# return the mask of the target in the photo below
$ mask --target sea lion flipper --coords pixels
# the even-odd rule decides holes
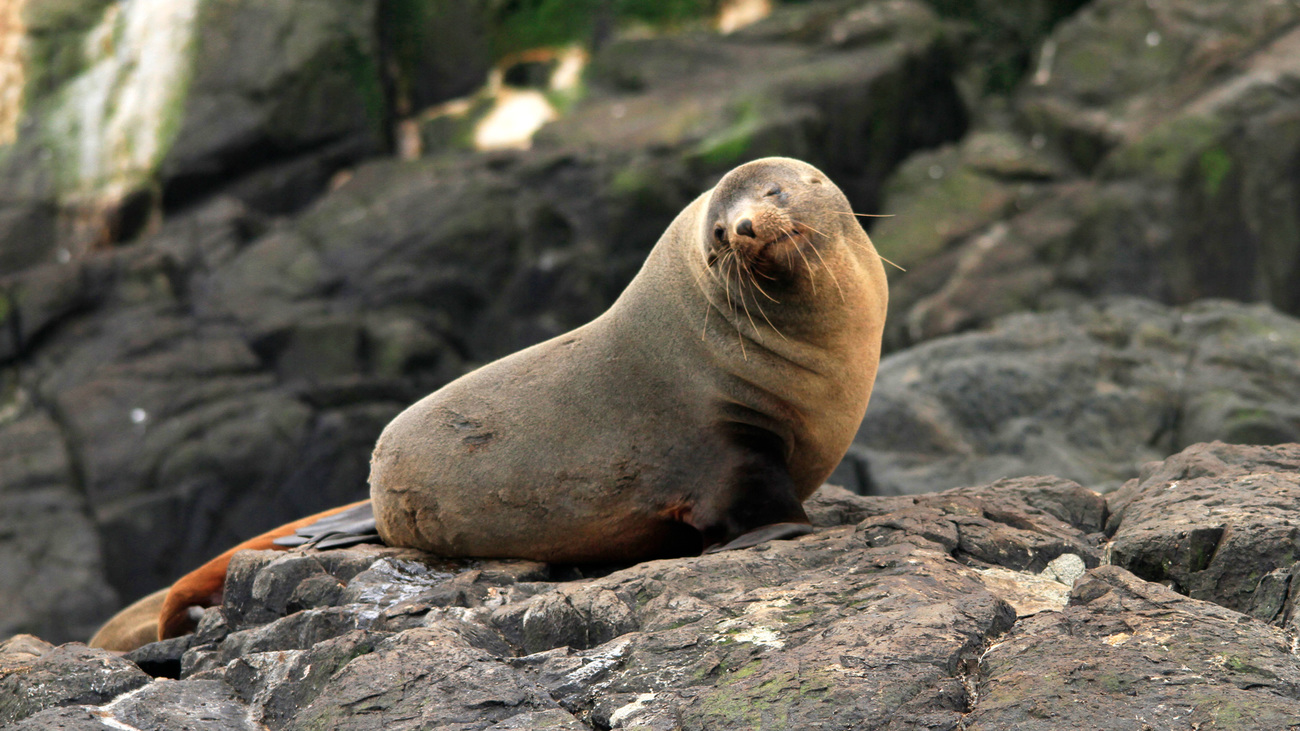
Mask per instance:
[[[792,523],[786,522],[767,525],[752,530],[740,536],[725,544],[716,545],[707,549],[704,553],[714,553],[751,547],[773,540],[789,539],[808,534],[814,531],[810,524],[802,523]]]
[[[320,549],[339,548],[364,543],[383,543],[378,533],[372,504],[369,500],[354,505],[343,511],[327,515],[314,522],[297,528],[293,534],[276,538],[273,542],[276,546],[293,547],[308,547]]]
[[[229,549],[178,580],[169,589],[159,614],[158,639],[167,639],[192,632],[196,623],[191,608],[213,606],[221,602],[228,565],[234,554],[242,550],[287,550],[288,546],[278,545],[277,539],[293,535],[299,528],[315,524],[326,518],[347,512],[362,506],[369,506],[371,501],[367,500],[331,509],[278,527]]]
[[[781,438],[767,430],[742,423],[731,423],[726,426],[735,461],[725,485],[709,491],[694,507],[686,521],[699,531],[703,539],[706,553],[750,547],[771,540],[793,537],[811,532],[811,522],[803,508],[785,461],[785,452]]]

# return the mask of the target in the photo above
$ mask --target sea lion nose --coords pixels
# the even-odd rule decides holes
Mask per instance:
[[[739,221],[736,226],[736,230],[737,234],[752,238],[756,237],[752,222],[748,217]]]

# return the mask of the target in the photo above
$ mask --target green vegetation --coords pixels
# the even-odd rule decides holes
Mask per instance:
[[[539,47],[561,45],[573,42],[588,42],[605,28],[638,22],[656,26],[674,26],[711,15],[717,11],[720,0],[497,0],[492,7],[494,32],[492,42],[493,53],[498,57],[514,52]]]
[[[1204,190],[1207,198],[1214,198],[1220,189],[1223,182],[1232,167],[1232,160],[1226,150],[1216,146],[1203,151],[1200,156],[1200,168],[1204,183]]]
[[[755,133],[763,126],[764,117],[753,100],[742,103],[737,111],[735,120],[725,128],[709,136],[700,142],[695,152],[695,157],[710,167],[724,168],[739,163],[750,150]]]
[[[24,20],[28,27],[27,78],[25,93],[25,104],[47,95],[65,81],[84,70],[86,62],[82,44],[74,39],[83,35],[100,23],[106,10],[113,0],[37,0],[28,3],[24,10]]]

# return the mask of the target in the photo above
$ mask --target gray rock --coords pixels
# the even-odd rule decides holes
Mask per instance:
[[[46,706],[13,728],[101,729],[104,720],[140,728],[394,729],[627,728],[666,729],[859,728],[1182,728],[1192,723],[1264,730],[1284,727],[1300,705],[1300,676],[1284,631],[1227,607],[1186,597],[1113,566],[1100,566],[1108,507],[1102,496],[1060,478],[1037,477],[920,496],[868,497],[828,488],[810,501],[822,525],[814,534],[737,551],[618,567],[550,567],[530,562],[437,560],[410,551],[363,546],[327,551],[248,552],[237,555],[224,606],[208,610],[185,656],[182,681],[138,681],[135,692],[106,694],[92,705]],[[1167,480],[1263,483],[1295,473],[1294,449],[1202,445],[1149,470],[1148,480],[1113,497],[1119,529],[1112,555],[1131,520],[1140,534],[1153,514],[1190,515],[1194,500],[1171,508],[1142,502],[1167,491]],[[19,671],[75,646],[53,649],[31,637],[0,645],[0,690]],[[102,661],[100,654],[68,657],[69,673],[41,678],[41,693],[71,703],[71,687]],[[1268,531],[1248,531],[1241,544],[1220,548],[1246,559],[1271,546]],[[1300,503],[1271,494],[1275,524],[1296,520]],[[346,585],[330,596],[298,590],[326,577]],[[295,595],[305,602],[296,611],[284,599]],[[241,617],[236,631],[223,614]]]
[[[1158,584],[1147,583],[1118,567],[1108,566],[1089,571],[1076,585],[1063,612],[1044,612],[1022,620],[982,656],[974,681],[978,701],[965,720],[965,728],[984,730],[1016,728],[1028,731],[1099,726],[1119,730],[1206,728],[1275,729],[1291,727],[1300,715],[1300,678],[1288,638],[1282,631],[1213,604],[1186,598]]]
[[[78,484],[63,432],[55,422],[41,411],[22,409],[26,412],[11,421],[0,415],[0,474],[5,488],[0,491],[0,538],[6,548],[0,563],[0,638],[24,631],[56,639],[72,636],[89,637],[102,618],[120,599],[106,581],[103,555],[92,520],[88,517],[86,501],[76,488]]]
[[[974,131],[951,150],[922,152],[904,164],[888,185],[883,212],[895,215],[872,229],[878,248],[909,271],[891,273],[891,320],[886,337],[892,348],[981,326],[1012,311],[1055,307],[1102,295],[1136,295],[1175,305],[1215,296],[1269,304],[1286,313],[1300,314],[1294,282],[1299,275],[1293,200],[1296,183],[1289,163],[1298,148],[1295,99],[1281,90],[1300,79],[1300,16],[1292,5],[1252,4],[1248,9],[1206,0],[1174,0],[1157,8],[1121,0],[1093,0],[1053,29],[1009,104],[993,99],[981,106]],[[979,149],[994,139],[1003,161],[993,164]]]
[[[152,683],[102,706],[86,705],[48,709],[6,729],[24,730],[65,729],[69,731],[99,731],[128,728],[144,731],[173,731],[178,728],[193,731],[261,731],[265,728],[250,719],[249,710],[223,682],[210,680],[164,681]]]
[[[1194,598],[1210,601],[1291,630],[1300,625],[1294,579],[1300,567],[1296,554],[1296,542],[1300,534],[1293,508],[1300,503],[1300,445],[1249,447],[1214,443],[1195,445],[1161,463],[1149,465],[1141,475],[1110,496],[1111,562],[1149,581],[1165,583],[1175,590]]]
[[[559,709],[545,690],[514,671],[501,660],[468,645],[454,632],[435,627],[408,630],[378,643],[374,650],[355,659],[334,675],[313,702],[300,709],[285,729],[310,729],[314,728],[395,730],[434,727],[460,730],[481,729],[523,713]],[[375,678],[383,678],[381,689],[376,689]]]
[[[438,12],[462,16],[488,11],[479,3],[382,3],[425,16],[375,15],[378,3],[333,1],[204,2],[194,51],[198,65],[175,121],[177,134],[141,204],[160,203],[165,215],[141,220],[129,244],[83,252],[61,265],[49,241],[0,281],[0,414],[14,409],[57,425],[70,479],[50,487],[49,504],[68,534],[85,541],[65,573],[87,602],[49,601],[25,572],[43,564],[0,531],[0,596],[27,607],[8,631],[36,631],[53,640],[80,639],[121,600],[149,593],[252,534],[363,496],[370,449],[381,429],[401,408],[470,368],[584,323],[611,304],[674,215],[742,157],[787,152],[824,166],[867,208],[894,163],[919,147],[956,137],[966,118],[950,76],[952,29],[917,2],[903,2],[871,32],[839,45],[824,36],[826,19],[847,18],[847,6],[819,5],[765,52],[750,38],[684,33],[651,40],[614,39],[594,59],[589,94],[528,153],[452,154],[416,161],[370,160],[333,179],[335,170],[385,146],[391,99],[431,100],[464,82],[451,78],[394,85],[373,116],[367,103],[385,73],[406,74],[424,64],[441,68],[458,43],[474,47],[475,23],[458,42],[419,48],[389,33],[439,36]],[[99,18],[107,3],[90,0],[41,2],[41,29],[67,28],[67,48],[82,49],[83,14]],[[48,170],[25,164],[18,144],[8,180],[30,202],[58,196]],[[713,65],[707,84],[694,88],[672,70],[684,63]],[[0,471],[0,502],[26,489],[8,469]],[[645,78],[636,92],[606,81],[631,69]],[[82,70],[72,63],[47,80],[51,95]],[[623,123],[611,124],[609,113],[619,103],[635,108]],[[333,591],[324,578],[301,591],[317,598]],[[658,61],[637,67],[632,54],[648,48]],[[646,149],[647,127],[671,144]],[[484,63],[470,47],[465,69]],[[697,114],[700,102],[719,114]]]
[[[1245,443],[1283,443],[1300,439],[1300,322],[1265,307],[1209,301],[1182,308],[1168,308],[1141,300],[1111,299],[1043,314],[1023,314],[998,321],[989,331],[939,339],[887,357],[881,363],[871,404],[855,442],[833,479],[855,491],[881,494],[920,493],[1011,476],[1055,474],[1105,492],[1137,475],[1142,464],[1167,456],[1197,442],[1216,439]]]
[[[80,644],[67,644],[49,650],[34,658],[27,654],[8,652],[0,655],[0,725],[22,720],[47,709],[82,704],[104,704],[122,694],[147,685],[152,679],[134,665],[107,651],[92,649]]]

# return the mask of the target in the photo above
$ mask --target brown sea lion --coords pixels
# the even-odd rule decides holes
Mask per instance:
[[[881,261],[840,190],[818,170],[796,159],[766,158],[737,167],[681,212],[655,246],[642,269],[610,309],[587,325],[484,366],[452,382],[408,408],[384,429],[372,456],[370,503],[347,507],[348,521],[373,519],[384,542],[453,557],[514,557],[556,562],[629,562],[747,546],[812,530],[801,505],[841,460],[864,415],[877,369],[888,291]],[[219,593],[229,552],[174,584],[160,622],[163,637],[184,631],[187,604]]]
[[[738,546],[808,530],[802,504],[841,460],[863,417],[875,375],[888,293],[882,263],[839,189],[814,167],[794,159],[770,158],[739,166],[680,213],[651,252],[643,268],[609,310],[585,326],[484,366],[420,400],[393,420],[380,436],[371,463],[371,498],[379,532],[388,544],[415,547],[445,556],[516,557],[557,562],[628,561],[693,554],[715,545]]]
[[[87,644],[91,647],[120,652],[128,652],[146,644],[160,639],[159,620],[169,589],[160,589],[126,607],[120,611],[99,629]]]

